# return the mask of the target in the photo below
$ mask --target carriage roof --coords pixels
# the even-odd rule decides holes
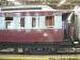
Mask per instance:
[[[1,12],[29,12],[42,11],[56,11],[56,9],[54,9],[47,5],[25,5],[23,6],[11,6],[3,7],[1,8]]]
[[[0,12],[37,12],[46,11],[50,11],[57,12],[55,11],[60,12],[71,12],[71,10],[60,10],[54,9],[51,7],[47,5],[24,5],[22,6],[8,6],[2,7],[0,8]]]

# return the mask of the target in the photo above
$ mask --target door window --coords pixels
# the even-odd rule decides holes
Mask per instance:
[[[53,18],[55,17],[51,16],[46,16],[46,17],[45,21],[46,19],[45,23],[47,27],[53,27],[54,23],[54,19]]]

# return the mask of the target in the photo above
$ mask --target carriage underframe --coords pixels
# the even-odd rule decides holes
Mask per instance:
[[[34,43],[34,44],[18,44],[18,43],[10,43],[9,42],[5,44],[5,43],[0,43],[0,53],[2,53],[2,54],[31,54],[32,56],[33,54],[39,54],[39,55],[44,54],[45,55],[45,54],[80,54],[80,44],[73,44],[73,42],[67,41],[67,42],[64,42],[64,43],[62,42],[62,43],[55,43],[54,45],[53,43]],[[62,43],[63,43],[63,44]]]

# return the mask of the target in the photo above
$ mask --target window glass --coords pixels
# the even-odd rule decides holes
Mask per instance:
[[[10,21],[11,20],[12,22],[13,18],[14,17],[6,17],[5,20],[8,21],[6,20]]]
[[[45,22],[47,27],[52,26],[54,25],[54,21],[53,16],[46,16],[46,21]]]
[[[36,18],[34,17],[32,17],[32,27],[36,27]]]
[[[6,30],[7,28],[8,30],[11,23],[12,20],[13,22],[13,17],[5,17],[6,26]]]
[[[21,17],[20,21],[20,25],[21,27],[25,27],[25,21],[24,17]]]

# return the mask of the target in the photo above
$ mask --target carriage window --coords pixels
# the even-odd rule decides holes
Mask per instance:
[[[32,17],[32,27],[36,27],[36,18],[34,17]]]
[[[22,28],[25,27],[25,20],[23,16],[20,20],[20,25]]]
[[[8,30],[11,23],[12,20],[13,22],[13,17],[5,17],[6,26],[6,30],[7,28]]]
[[[46,20],[45,22],[47,27],[50,27],[54,25],[54,23],[53,19],[54,21],[53,16],[48,16],[47,15]]]
[[[5,19],[6,21],[10,21],[13,20],[13,17],[6,17]]]

